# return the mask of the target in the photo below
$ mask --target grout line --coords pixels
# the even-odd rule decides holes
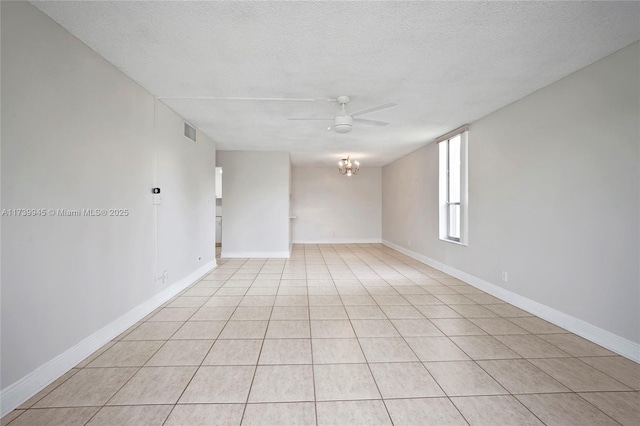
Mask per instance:
[[[82,368],[75,367],[63,374],[66,374],[75,369],[77,371],[57,385],[58,386],[53,387],[50,391],[46,393],[36,400],[26,408],[17,408],[13,410],[26,410],[34,408],[35,405],[47,396],[57,389],[63,384],[65,383],[82,369]],[[37,396],[41,391],[29,399],[31,399]],[[19,406],[20,407],[22,407],[24,403]],[[45,386],[45,388],[43,390],[47,388]],[[24,402],[26,403],[28,400]],[[58,379],[55,380],[59,380],[59,377]],[[49,384],[47,387],[50,386]]]
[[[307,286],[306,290],[307,296],[307,302],[308,306],[307,308],[308,312],[309,324],[309,330],[311,353],[311,358],[312,366],[311,364],[312,374],[313,389],[314,397],[314,412],[315,422],[316,426],[318,426],[317,394],[315,376],[315,367],[313,355],[313,337],[311,327],[311,315],[310,298],[308,282],[308,273],[305,265],[305,274]]]
[[[468,420],[466,418],[439,383],[424,364],[418,355],[411,346],[406,340],[405,336],[399,331],[394,323],[390,319],[385,311],[381,309],[383,313],[387,319],[391,324],[402,339],[402,340],[409,348],[425,370],[426,370],[429,375],[449,401],[455,408],[462,417],[468,424]],[[466,351],[462,348],[455,344],[455,342],[434,323],[427,318],[424,318],[436,327],[442,334],[448,338],[448,340],[456,346],[472,360],[473,360]],[[411,305],[413,306],[415,310],[415,306]],[[450,306],[446,304],[446,302],[445,305]]]
[[[165,419],[162,424],[164,425],[170,417],[178,403],[191,383],[192,383],[193,379],[201,368],[204,361],[211,351],[217,340],[220,335],[226,326],[229,320],[227,320],[214,340],[211,346],[203,358],[198,366],[196,366],[194,373],[185,386],[173,405],[170,411]],[[219,286],[214,295],[217,293],[222,286]],[[226,278],[228,279],[223,282],[223,286],[227,281],[231,278]],[[191,316],[195,315],[203,305]],[[236,309],[234,309],[229,318],[232,316]],[[209,299],[211,299],[212,295]],[[184,322],[186,323],[188,320]]]
[[[252,379],[247,392],[247,395],[243,409],[242,415],[240,421],[241,425],[244,419],[244,418],[255,379],[260,362],[262,351],[264,347],[264,343],[266,339],[266,335],[268,331],[270,323],[270,319],[272,315],[273,311],[273,306],[269,315],[269,320],[267,320],[267,324],[264,330],[263,338],[262,338],[256,362]],[[266,260],[261,269],[265,267]],[[256,282],[254,278],[254,280],[251,285]],[[275,304],[275,298],[274,301]]]
[[[379,386],[371,368],[369,361],[366,354],[361,345],[360,339],[357,334],[354,327],[351,319],[349,319],[349,323],[354,333],[356,340],[365,360],[367,368],[375,385],[386,412],[392,425],[393,423],[393,419],[388,408]],[[343,300],[340,294],[339,296],[342,302]]]
[[[137,368],[135,372],[108,398],[102,406],[87,422],[91,420],[102,408],[106,407],[109,403],[144,367],[144,363],[142,366],[124,367],[110,367],[113,368]],[[164,345],[182,326],[173,332],[169,338],[163,341],[163,342],[145,362],[145,365]],[[114,343],[114,345],[108,349],[95,359],[92,362],[96,360],[103,355],[116,344],[122,341],[121,338],[118,342]],[[136,329],[145,323],[141,321],[139,326]],[[196,374],[197,367],[192,376]],[[176,296],[170,300],[174,300],[177,296]],[[161,307],[157,309],[162,309],[165,307]],[[84,367],[88,367],[89,363]]]
[[[439,383],[424,364],[424,363],[415,351],[411,346],[406,340],[405,336],[398,330],[396,326],[390,319],[385,311],[381,309],[382,313],[392,325],[396,331],[401,337],[403,342],[407,345],[418,361],[435,383],[442,392],[449,402],[456,410],[464,421],[468,424],[470,424],[466,418],[462,413]],[[434,323],[421,312],[417,311],[422,315],[423,315],[424,319],[430,323],[439,331],[453,343],[453,341]],[[417,310],[413,304],[410,305]]]

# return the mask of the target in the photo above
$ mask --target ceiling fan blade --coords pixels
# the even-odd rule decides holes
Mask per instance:
[[[391,123],[387,122],[375,120],[372,120],[359,118],[354,118],[354,121],[356,121],[367,124],[378,126],[385,126]]]
[[[335,119],[333,118],[288,118],[288,120],[308,121],[313,120],[329,121],[333,121]]]
[[[389,102],[391,103],[388,103],[376,106],[358,111],[355,112],[350,114],[353,117],[370,113],[384,109],[397,106],[397,104],[393,102]]]

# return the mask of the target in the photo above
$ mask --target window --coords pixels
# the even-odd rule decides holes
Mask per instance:
[[[467,192],[467,145],[468,131],[466,126],[435,140],[439,143],[439,188],[440,212],[439,217],[440,229],[439,235],[442,240],[467,245],[467,204],[468,199]]]

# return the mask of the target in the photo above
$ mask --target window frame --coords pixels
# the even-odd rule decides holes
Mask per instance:
[[[468,241],[468,130],[468,126],[463,126],[437,139],[439,154],[439,239],[450,243],[468,246]],[[450,157],[450,141],[459,136],[460,138],[460,198],[459,202],[451,202]],[[459,238],[452,234],[453,206],[458,205],[459,224],[458,229]]]

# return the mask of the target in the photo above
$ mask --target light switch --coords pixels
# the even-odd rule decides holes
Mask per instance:
[[[161,203],[161,195],[159,194],[153,194],[153,204],[156,205],[160,205]]]

